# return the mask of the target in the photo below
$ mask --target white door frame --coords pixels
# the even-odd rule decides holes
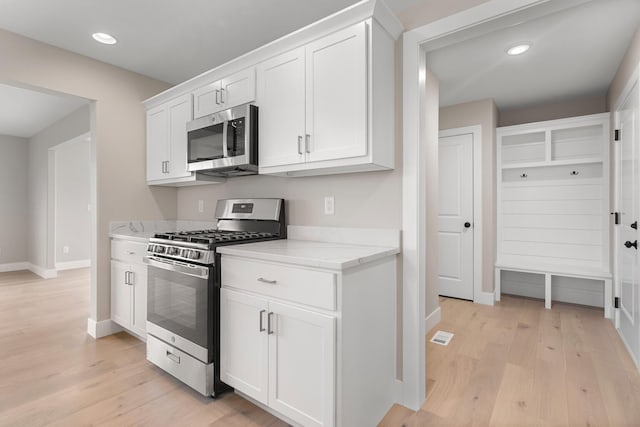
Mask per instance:
[[[612,116],[613,124],[610,131],[613,132],[619,128],[620,115],[619,111],[627,98],[636,82],[640,83],[640,62],[627,81],[624,88],[614,103],[611,111],[613,112]],[[619,144],[613,144],[614,173],[612,182],[614,194],[613,211],[617,213],[620,209],[620,194],[619,190],[620,178],[619,174],[620,170],[621,152]],[[619,265],[618,258],[620,247],[620,241],[617,228],[613,224],[613,250],[612,252],[614,293],[610,298],[620,297]],[[620,309],[614,309],[614,322],[616,329],[620,329]]]
[[[494,300],[490,293],[489,298],[485,298],[482,292],[482,185],[482,129],[481,125],[474,125],[465,127],[447,129],[439,131],[439,138],[471,134],[473,139],[473,229],[473,302],[489,305],[494,305]]]
[[[436,236],[426,236],[426,219],[427,211],[425,169],[427,162],[426,149],[421,144],[427,133],[437,135],[438,129],[426,129],[424,103],[427,95],[425,90],[426,74],[426,43],[472,28],[478,28],[501,17],[501,23],[509,21],[513,24],[556,10],[568,8],[590,0],[566,0],[562,2],[547,0],[490,0],[474,7],[406,32],[402,36],[402,98],[403,114],[402,137],[403,144],[402,217],[403,239],[402,246],[403,258],[402,275],[403,279],[402,376],[400,385],[402,390],[401,403],[414,410],[418,410],[426,397],[425,370],[426,267],[427,237],[431,243]],[[439,314],[439,309],[433,312]]]

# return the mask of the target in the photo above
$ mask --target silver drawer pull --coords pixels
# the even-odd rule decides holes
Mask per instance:
[[[180,358],[179,356],[172,353],[168,350],[166,352],[166,357],[178,364],[180,364]]]
[[[269,280],[262,277],[260,277],[256,280],[263,283],[271,284],[275,284],[278,282],[275,280]]]

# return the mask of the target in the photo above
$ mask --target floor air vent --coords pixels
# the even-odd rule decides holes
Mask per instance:
[[[430,341],[433,343],[446,346],[446,344],[447,346],[453,337],[455,335],[452,333],[447,332],[438,330],[433,336]]]

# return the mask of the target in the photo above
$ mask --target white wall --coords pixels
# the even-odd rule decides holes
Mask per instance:
[[[53,223],[49,224],[48,209],[48,189],[49,181],[48,177],[49,149],[53,147],[90,131],[90,109],[88,104],[30,138],[29,143],[29,188],[28,192],[29,250],[28,262],[40,268],[50,270],[55,269],[55,258],[53,253],[49,253],[47,243],[53,240]]]
[[[26,236],[27,228],[27,219],[26,215],[28,203],[27,190],[28,141],[26,139],[12,136],[0,135],[0,272],[3,264],[21,263],[26,262],[28,257]]]
[[[90,142],[82,136],[71,141],[59,145],[53,150],[55,175],[55,263],[58,269],[60,263],[68,263],[74,261],[84,261],[90,259],[90,215],[88,209],[90,202]],[[68,249],[68,253],[64,253],[65,245]]]

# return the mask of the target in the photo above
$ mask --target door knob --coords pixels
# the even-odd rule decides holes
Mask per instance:
[[[465,228],[469,228],[471,227],[471,223],[469,222],[465,222],[464,225]]]
[[[629,248],[633,247],[637,250],[638,249],[637,245],[637,241],[636,239],[633,243],[629,241],[627,241],[624,243],[625,247]]]

